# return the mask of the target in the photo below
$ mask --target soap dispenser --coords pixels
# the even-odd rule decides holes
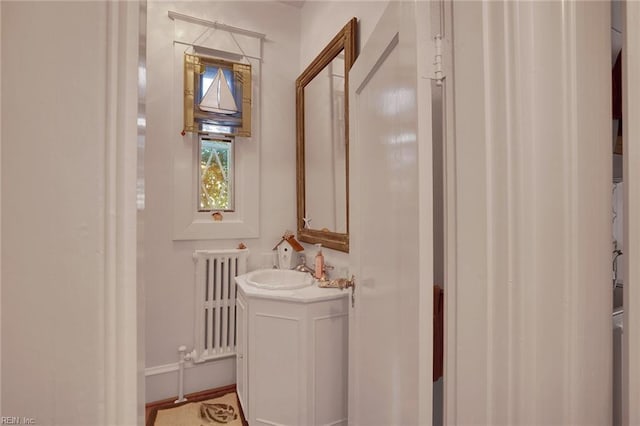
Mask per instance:
[[[322,252],[322,248],[321,244],[317,243],[316,246],[318,250],[316,255],[315,258],[315,278],[320,280],[325,278],[324,277],[324,257]]]

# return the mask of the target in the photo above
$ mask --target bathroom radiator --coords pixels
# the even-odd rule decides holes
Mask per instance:
[[[236,287],[235,276],[245,273],[248,253],[248,249],[229,249],[227,250],[196,250],[193,255],[195,267],[195,347],[196,355],[194,361],[201,362],[235,355],[236,340]]]

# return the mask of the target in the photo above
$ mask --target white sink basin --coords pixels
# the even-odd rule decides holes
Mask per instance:
[[[315,280],[310,274],[293,270],[269,269],[262,269],[248,273],[246,277],[247,283],[259,288],[277,290],[295,289],[309,286],[313,284]]]

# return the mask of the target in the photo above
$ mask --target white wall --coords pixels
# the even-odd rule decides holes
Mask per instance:
[[[137,387],[135,381],[136,330],[135,263],[135,230],[135,181],[129,173],[135,170],[135,132],[137,33],[137,4],[97,2],[2,2],[2,168],[2,310],[2,416],[27,416],[39,424],[82,425],[135,424]]]
[[[309,1],[305,2],[301,12],[301,26],[302,30],[300,34],[300,71],[304,70],[309,64],[352,17],[358,18],[358,36],[357,43],[358,51],[365,44],[387,5],[389,1],[384,0],[380,1]]]
[[[271,250],[286,230],[295,230],[296,219],[295,168],[295,80],[298,75],[300,20],[300,9],[277,2],[152,2],[148,2],[147,110],[147,137],[145,157],[146,205],[144,217],[144,271],[146,286],[146,368],[176,363],[178,345],[193,347],[194,293],[192,252],[196,249],[211,249],[236,247],[241,240],[251,249],[249,269],[270,265]],[[260,139],[251,138],[260,148],[260,182],[252,189],[252,195],[260,198],[260,237],[251,239],[180,241],[172,240],[173,212],[170,195],[173,179],[172,146],[181,143],[181,125],[174,118],[176,110],[182,111],[182,99],[174,99],[173,52],[174,23],[166,16],[169,10],[266,34],[264,45],[262,71],[262,103]],[[196,366],[186,370],[185,391],[190,392],[235,383],[235,362],[232,358]],[[147,402],[177,395],[177,374],[173,373],[147,376]],[[221,37],[229,37],[224,31],[217,30]]]

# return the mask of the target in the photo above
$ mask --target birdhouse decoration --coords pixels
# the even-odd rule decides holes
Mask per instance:
[[[290,231],[286,231],[279,243],[275,246],[273,250],[277,250],[278,262],[279,269],[291,269],[295,268],[298,256],[294,254],[304,251],[304,247],[298,242]]]

